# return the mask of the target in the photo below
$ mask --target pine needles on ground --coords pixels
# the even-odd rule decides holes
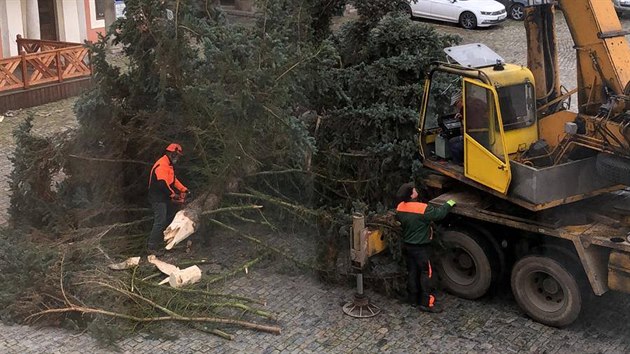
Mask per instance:
[[[0,291],[1,318],[85,328],[107,340],[142,329],[158,329],[161,322],[175,321],[231,340],[231,328],[239,327],[278,333],[273,314],[245,294],[223,294],[214,285],[269,256],[287,259],[302,269],[316,270],[333,278],[339,271],[339,257],[347,243],[347,228],[352,212],[372,213],[390,208],[396,187],[422,171],[416,150],[416,127],[425,65],[441,57],[443,47],[457,42],[457,38],[439,35],[432,29],[395,13],[398,1],[349,1],[359,9],[359,18],[331,33],[330,21],[347,2],[271,0],[258,3],[258,14],[252,26],[234,25],[214,5],[154,0],[126,0],[126,18],[117,20],[107,37],[123,50],[125,66],[112,65],[105,37],[91,46],[95,88],[81,97],[75,108],[80,127],[56,138],[41,138],[32,134],[29,120],[16,131],[17,147],[13,157],[11,221],[15,229],[2,231],[0,242],[1,281],[9,285]],[[145,264],[128,271],[113,273],[105,265],[142,253],[152,218],[145,199],[150,167],[171,140],[184,145],[185,155],[176,175],[196,194],[202,223],[201,239],[225,231],[245,241],[252,251],[243,262],[217,276],[204,276],[196,286],[177,290],[156,284],[160,278],[153,267]],[[308,252],[312,247],[293,247],[294,239],[283,241],[282,235],[302,232],[311,229],[320,252]],[[396,257],[395,226],[390,225],[391,253]]]

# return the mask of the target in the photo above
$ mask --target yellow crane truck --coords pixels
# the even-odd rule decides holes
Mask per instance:
[[[440,204],[449,199],[458,201],[441,237],[449,249],[439,260],[439,272],[446,289],[463,298],[476,299],[487,293],[495,280],[509,275],[514,297],[524,312],[537,321],[552,326],[565,326],[577,319],[585,299],[591,294],[599,296],[611,290],[630,293],[630,192],[626,189],[630,182],[630,49],[611,1],[595,0],[530,0],[525,19],[528,45],[528,67],[508,63],[482,43],[446,48],[447,62],[434,63],[428,72],[419,125],[419,147],[423,165],[434,173],[426,179],[426,185],[441,195],[430,202]],[[555,6],[559,4],[572,36],[576,53],[577,88],[567,91],[559,83],[555,30]],[[571,95],[577,92],[577,113],[567,110]],[[463,104],[455,108],[460,96]]]

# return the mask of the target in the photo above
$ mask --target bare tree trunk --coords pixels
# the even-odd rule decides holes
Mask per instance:
[[[109,28],[116,19],[115,2],[114,0],[105,0],[105,7],[104,11],[105,21],[105,27],[107,31]]]
[[[113,0],[104,0],[105,6],[104,12],[105,22],[105,31],[107,32],[116,19],[115,1]],[[111,50],[111,39],[108,38],[108,46]]]

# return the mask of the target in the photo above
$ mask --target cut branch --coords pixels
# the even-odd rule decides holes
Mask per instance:
[[[294,211],[297,211],[301,213],[306,214],[313,216],[319,216],[318,212],[314,211],[314,210],[290,203],[262,194],[250,189],[250,192],[254,193],[236,193],[238,192],[227,193],[226,195],[245,198],[253,198],[262,200],[270,202]]]
[[[237,325],[245,328],[254,329],[270,333],[280,334],[280,327],[261,325],[246,321],[217,317],[189,317],[183,316],[143,296],[131,292],[124,289],[117,288],[109,284],[98,281],[89,281],[89,282],[125,295],[130,298],[142,301],[170,316],[162,317],[139,317],[122,314],[100,309],[92,308],[88,307],[71,305],[65,308],[59,309],[51,309],[38,312],[27,317],[25,320],[28,321],[32,318],[52,313],[77,312],[86,313],[96,313],[130,320],[138,322],[163,321],[168,320],[191,322],[207,322],[229,324]]]
[[[152,164],[142,161],[127,159],[113,159],[99,158],[82,156],[70,154],[68,156],[73,158],[91,161],[103,162],[116,163],[129,163],[140,164],[150,166]]]
[[[215,283],[221,280],[223,280],[240,272],[243,271],[247,272],[250,267],[259,262],[265,257],[268,255],[268,251],[262,255],[254,259],[247,262],[240,267],[237,268],[227,273],[209,280],[206,284],[210,284]]]
[[[263,207],[264,206],[256,205],[246,205],[244,206],[227,207],[206,211],[203,212],[202,215],[207,215],[219,213],[224,212],[231,212],[245,210],[262,209]]]
[[[209,329],[205,327],[198,323],[190,323],[190,327],[203,332],[212,334],[228,340],[233,340],[234,336],[221,330],[217,329]]]
[[[136,322],[152,322],[169,321],[192,322],[203,322],[224,324],[240,326],[246,328],[279,335],[281,331],[280,327],[263,325],[250,322],[225,318],[215,317],[194,317],[172,316],[148,317],[138,317],[109,311],[100,309],[80,306],[71,306],[65,308],[51,309],[38,312],[27,317],[25,321],[29,321],[35,317],[40,317],[49,314],[58,314],[72,312],[76,312],[84,314],[99,314],[117,318],[124,319]]]
[[[229,298],[237,300],[260,304],[261,305],[266,306],[266,301],[254,299],[236,295],[218,293],[214,293],[207,291],[194,289],[166,287],[146,281],[140,280],[141,283],[152,287],[157,287],[174,292],[195,294],[208,296],[209,297],[220,297]]]

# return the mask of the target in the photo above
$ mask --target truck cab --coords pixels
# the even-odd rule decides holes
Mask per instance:
[[[537,113],[534,76],[527,67],[505,63],[501,57],[483,44],[475,43],[444,49],[450,62],[433,64],[427,75],[419,128],[420,136],[420,152],[425,166],[434,170],[531,210],[541,210],[564,203],[568,200],[574,201],[619,187],[596,176],[595,153],[582,155],[577,158],[565,157],[563,161],[553,161],[553,154],[566,134],[564,124],[575,119],[575,113],[562,111],[545,118],[545,122],[539,122]],[[455,107],[454,102],[461,93],[461,109]],[[579,183],[565,183],[577,179]]]

